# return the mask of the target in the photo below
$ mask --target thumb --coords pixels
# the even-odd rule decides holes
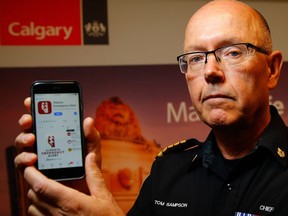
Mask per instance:
[[[86,180],[91,196],[92,196],[105,199],[108,196],[110,196],[110,193],[107,188],[103,177],[101,171],[96,162],[96,154],[92,152],[86,156],[85,163],[86,176]]]
[[[90,117],[89,117],[85,119],[83,125],[85,136],[87,143],[87,152],[92,152],[96,153],[96,161],[98,165],[99,168],[101,168],[102,157],[101,156],[101,141],[100,134],[95,127],[95,125],[94,120]]]

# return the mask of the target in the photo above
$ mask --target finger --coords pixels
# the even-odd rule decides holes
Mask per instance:
[[[49,202],[51,204],[57,204],[58,202],[62,202],[69,201],[70,198],[71,200],[71,194],[77,190],[75,190],[67,187],[61,184],[60,183],[48,178],[45,176],[33,166],[29,166],[25,169],[24,174],[24,176],[31,188],[37,195],[40,199],[45,199],[45,202]]]
[[[59,187],[60,183],[57,182],[50,179],[49,179],[45,176],[39,171],[34,167],[30,166],[29,166],[25,169],[24,174],[24,176],[26,180],[31,187],[31,188],[35,193],[40,194],[44,194],[42,195],[48,194],[52,192],[52,194],[55,193],[54,188],[55,188]]]
[[[28,194],[29,198],[31,199],[33,204],[40,212],[45,213],[49,213],[46,215],[82,215],[76,213],[83,210],[81,206],[82,206],[84,202],[84,207],[87,203],[86,200],[90,197],[78,191],[65,186],[53,180],[49,179],[37,170],[35,167],[29,166],[24,170],[24,176],[31,188],[31,190]]]
[[[100,134],[99,133],[95,127],[94,125],[94,121],[93,118],[89,117],[88,117],[84,119],[83,125],[85,137],[87,142],[91,143],[91,142],[95,143],[93,142],[99,142],[100,138]]]
[[[106,187],[100,168],[97,166],[96,161],[96,154],[94,153],[89,153],[86,158],[85,162],[86,178],[87,183],[89,190],[91,194],[92,195],[96,197],[100,197],[102,198],[110,195],[110,193]]]
[[[47,212],[43,213],[34,205],[30,205],[28,209],[28,214],[32,216],[48,216]]]
[[[15,157],[14,162],[16,168],[17,168],[24,166],[29,166],[33,165],[36,161],[37,159],[37,155],[33,153],[23,152],[19,154]]]
[[[102,159],[101,152],[100,135],[98,131],[95,127],[94,121],[93,118],[89,117],[85,119],[83,124],[84,132],[87,143],[87,151],[96,153],[96,161],[99,167],[101,167],[101,163]]]
[[[41,200],[37,195],[32,189],[30,189],[27,194],[29,199],[30,199],[32,203],[33,204],[29,207],[28,212],[30,211],[33,215],[44,215],[46,216],[51,215],[56,216],[57,214],[57,208],[53,206],[51,206],[46,200],[46,202]]]
[[[97,200],[92,203],[98,204],[97,206],[93,204],[93,205],[90,206],[90,210],[92,208],[93,213],[99,213],[99,215],[119,215],[124,216],[124,213],[115,200],[110,192],[107,188],[105,184],[104,179],[100,170],[95,161],[96,157],[95,153],[92,152],[87,155],[85,163],[86,177],[87,184],[89,188],[92,197],[93,197]]]
[[[23,114],[18,121],[18,123],[21,129],[24,130],[31,130],[32,126],[32,116],[29,114]]]
[[[24,105],[29,113],[31,112],[31,97],[27,97],[26,99],[25,97],[24,104]]]
[[[22,151],[23,148],[32,147],[35,141],[35,135],[31,133],[21,133],[16,137],[15,142],[16,146],[19,151]]]

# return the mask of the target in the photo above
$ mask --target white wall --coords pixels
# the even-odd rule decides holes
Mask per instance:
[[[0,67],[26,67],[49,66],[88,66],[107,65],[172,64],[176,63],[176,56],[182,52],[182,44],[185,26],[191,15],[202,5],[208,1],[194,0],[108,0],[109,43],[109,45],[83,46],[0,46]],[[285,61],[288,61],[288,31],[286,22],[288,21],[288,1],[258,0],[244,1],[259,10],[267,19],[271,27],[274,45],[274,49],[279,49],[283,52]]]

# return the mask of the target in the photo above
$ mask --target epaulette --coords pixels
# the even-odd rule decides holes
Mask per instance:
[[[198,140],[194,139],[190,139],[188,140],[184,140],[168,146],[163,149],[156,157],[157,158],[161,157],[170,153],[173,153],[185,151],[191,149],[198,147],[201,143]]]

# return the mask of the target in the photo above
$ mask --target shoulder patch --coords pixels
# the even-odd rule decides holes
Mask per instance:
[[[157,156],[156,158],[161,157],[170,153],[173,153],[180,152],[195,148],[199,147],[200,143],[201,144],[198,140],[194,139],[190,139],[188,140],[184,140],[168,146],[163,149]]]

